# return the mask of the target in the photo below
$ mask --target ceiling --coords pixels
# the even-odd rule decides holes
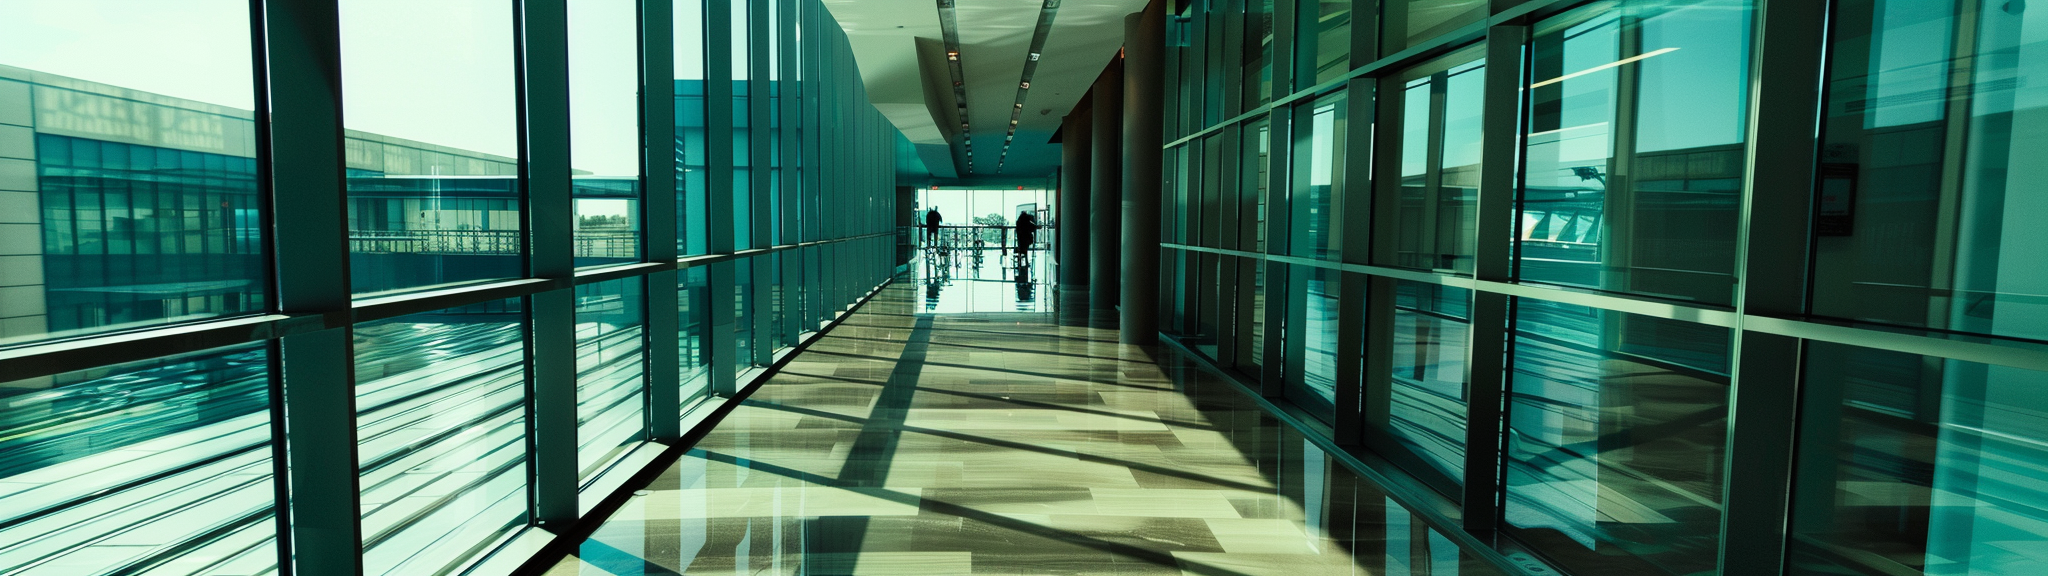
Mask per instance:
[[[952,0],[963,86],[966,96],[968,133],[977,160],[971,173],[961,173],[966,165],[957,127],[941,128],[935,118],[948,118],[953,109],[953,92],[927,90],[928,74],[950,85],[950,71],[941,65],[921,70],[917,38],[925,38],[928,46],[943,39],[940,0],[823,0],[847,33],[871,101],[904,133],[939,185],[1041,181],[1058,170],[1061,147],[1048,142],[1060,123],[1122,46],[1124,16],[1142,9],[1148,0],[1060,0],[1025,97],[1016,135],[997,170],[1034,34],[1045,7],[1043,0]],[[928,102],[930,93],[943,102]]]

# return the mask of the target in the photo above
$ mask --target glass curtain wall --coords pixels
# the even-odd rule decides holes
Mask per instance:
[[[0,573],[72,575],[276,573],[288,561],[296,574],[451,575],[472,571],[510,543],[548,537],[532,527],[577,521],[578,502],[607,496],[638,468],[628,456],[680,438],[751,380],[756,351],[791,346],[892,276],[896,129],[868,102],[843,31],[817,0],[739,2],[580,0],[530,2],[345,0],[336,4],[272,2],[253,20],[249,2],[207,0],[166,4],[84,0],[41,4],[0,17],[0,496]],[[777,330],[712,332],[737,309],[782,316]],[[330,36],[251,29],[285,22],[332,28]],[[290,60],[304,55],[341,63],[337,71]],[[773,296],[801,279],[804,297]],[[769,169],[757,184],[747,174],[754,161]],[[750,156],[744,143],[776,144]]]
[[[1167,18],[1162,330],[1199,358],[1303,416],[1301,427],[1419,489],[1389,496],[1420,512],[1410,520],[1511,563],[1573,575],[1984,575],[2047,572],[2048,506],[2038,388],[2048,384],[2048,241],[2031,222],[2048,215],[2048,196],[2030,191],[2048,126],[2031,121],[2048,96],[2026,80],[2039,66],[2031,49],[2048,21],[2023,2],[1878,0],[1762,3],[1751,0],[1387,0],[1347,2],[1190,0]]]

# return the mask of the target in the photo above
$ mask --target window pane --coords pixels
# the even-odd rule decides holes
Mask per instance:
[[[2048,151],[2048,125],[2034,122],[2048,106],[2048,84],[2037,82],[2048,58],[2036,48],[2044,28],[2042,7],[2005,2],[1959,3],[1951,0],[1899,1],[1856,0],[1841,3],[1835,27],[1824,132],[1813,310],[1822,314],[1914,326],[2048,340],[2048,229],[2038,222],[2048,208],[2037,174]]]
[[[0,383],[0,509],[0,572],[15,574],[127,574],[164,566],[232,566],[242,574],[274,571],[277,560],[268,359],[263,346],[251,345]]]
[[[1507,532],[1571,571],[1597,569],[1603,573],[1686,575],[1714,572],[1717,562],[1732,332],[1726,329],[1530,299],[1517,299],[1511,371],[1505,491]]]
[[[1382,52],[1389,55],[1481,20],[1486,16],[1488,5],[1487,0],[1391,0],[1384,3]]]
[[[1339,281],[1340,271],[1318,267],[1293,265],[1288,267],[1291,277],[1289,291],[1293,296],[1290,303],[1286,337],[1289,357],[1286,397],[1327,422],[1332,419],[1335,404]]]
[[[734,374],[742,373],[753,366],[755,335],[753,316],[755,309],[754,287],[755,277],[752,258],[732,261],[734,283],[732,287],[735,323],[734,332],[728,335],[734,344],[734,366],[721,368],[732,370]]]
[[[712,342],[708,338],[710,298],[707,269],[703,267],[693,267],[680,272],[681,280],[678,312],[679,328],[681,401],[685,409],[709,393],[709,369]]]
[[[1746,139],[1750,5],[1749,0],[1693,0],[1686,2],[1602,2],[1538,23],[1533,42],[1534,77],[1518,256],[1522,279],[1722,304],[1732,304],[1736,244]]]
[[[470,281],[516,277],[522,274],[521,207],[517,175],[518,153],[513,5],[489,0],[341,0],[340,5],[347,154],[352,288],[358,295]]]
[[[1466,368],[1471,292],[1464,288],[1397,280],[1393,318],[1392,382],[1389,432],[1404,447],[1455,483],[1463,483],[1468,391]]]
[[[578,385],[578,466],[581,478],[590,478],[615,456],[636,445],[644,438],[645,366],[645,299],[640,278],[628,278],[575,287],[577,302],[576,312]]]
[[[1301,29],[1302,47],[1299,61],[1312,68],[1296,79],[1297,88],[1304,88],[1343,76],[1351,70],[1351,52],[1352,0],[1299,0],[1304,22]]]
[[[522,304],[511,299],[372,322],[355,327],[356,405],[365,575],[444,574],[527,521],[526,386]]]
[[[2042,506],[2048,459],[2048,399],[2039,392],[2048,382],[2043,372],[1826,343],[1813,343],[1808,354],[1798,484],[1795,494],[1792,573],[1804,575],[1859,574],[2048,574],[2048,561],[2035,552],[2048,542],[2048,509]]]
[[[219,0],[166,3],[83,0],[9,5],[0,21],[0,182],[0,345],[268,311],[265,253],[253,159],[255,145],[248,3]]]
[[[573,0],[568,4],[570,73],[571,159],[574,171],[575,265],[584,266],[640,261],[640,139],[637,5],[630,0]]]
[[[1306,133],[1297,135],[1296,140],[1307,144],[1298,148],[1295,191],[1289,200],[1292,235],[1290,251],[1293,255],[1338,260],[1341,246],[1338,234],[1337,199],[1343,194],[1342,166],[1345,162],[1346,94],[1339,92],[1318,99],[1306,109],[1297,109],[1296,128]],[[1302,112],[1310,113],[1305,122],[1301,120]]]
[[[1481,47],[1474,46],[1402,74],[1400,142],[1401,173],[1396,213],[1377,223],[1396,229],[1391,265],[1466,274],[1472,271],[1478,182],[1481,163],[1481,118],[1484,60],[1477,60]]]

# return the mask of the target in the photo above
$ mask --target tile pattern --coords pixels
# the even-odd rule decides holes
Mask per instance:
[[[1116,344],[1115,331],[1058,325],[1048,313],[923,314],[925,285],[907,281],[890,288],[767,382],[677,464],[611,519],[549,576],[670,574],[885,575],[1049,574],[1152,575],[1492,574],[1473,560],[1236,391],[1167,351]]]

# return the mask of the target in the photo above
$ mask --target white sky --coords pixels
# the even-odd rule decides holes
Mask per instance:
[[[512,3],[496,0],[341,0],[345,122],[352,129],[504,156],[517,156]],[[246,0],[0,0],[0,64],[241,109],[254,108]],[[602,175],[638,175],[637,94],[635,9],[632,0],[570,0],[572,89],[572,165]],[[693,39],[679,38],[678,55],[701,60]],[[695,29],[693,13],[677,23]],[[701,76],[701,64],[678,68]]]

